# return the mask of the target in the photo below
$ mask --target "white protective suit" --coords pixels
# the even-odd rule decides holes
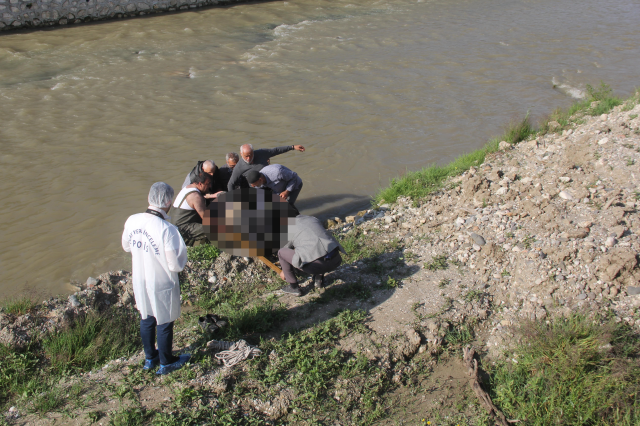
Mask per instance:
[[[182,271],[187,261],[187,251],[186,246],[176,226],[161,218],[148,213],[139,213],[129,217],[125,224],[122,240],[122,246],[125,251],[132,253],[132,270],[133,288],[137,306],[143,320],[151,315],[155,317],[158,325],[175,321],[180,315],[180,287],[178,277],[178,272]],[[163,213],[163,217],[169,218]]]

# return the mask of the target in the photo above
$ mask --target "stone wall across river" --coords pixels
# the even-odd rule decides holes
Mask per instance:
[[[75,24],[86,22],[101,20],[117,19],[126,17],[141,16],[149,14],[191,9],[206,6],[221,4],[241,3],[241,0],[0,0],[0,31],[15,29]]]

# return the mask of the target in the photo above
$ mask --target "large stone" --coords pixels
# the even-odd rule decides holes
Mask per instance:
[[[498,146],[500,150],[506,150],[510,148],[511,146],[511,144],[505,141],[501,141]]]
[[[628,288],[627,286],[627,291],[628,295],[640,295],[640,287],[634,286],[629,286]]]
[[[74,295],[70,295],[68,299],[69,300],[69,304],[73,307],[76,308],[81,306],[81,304],[77,297]]]
[[[475,233],[471,233],[470,236],[473,241],[480,246],[484,246],[486,243],[485,239],[481,236]]]
[[[558,194],[559,196],[559,197],[565,200],[573,200],[574,198],[572,194],[567,191],[562,191]]]

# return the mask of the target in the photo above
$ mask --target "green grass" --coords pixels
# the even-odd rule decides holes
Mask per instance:
[[[502,136],[489,141],[486,145],[478,150],[461,156],[447,165],[434,165],[428,166],[418,171],[412,171],[401,177],[392,179],[388,187],[381,189],[374,197],[371,203],[375,206],[387,203],[395,203],[399,196],[408,196],[415,200],[426,196],[435,191],[442,189],[444,181],[451,177],[459,175],[473,166],[477,166],[483,163],[487,155],[496,152],[500,141],[506,141],[512,144],[516,144],[537,134],[544,134],[551,131],[548,122],[557,121],[560,125],[555,131],[561,131],[573,123],[580,122],[581,116],[588,115],[594,116],[610,112],[612,108],[623,103],[622,99],[614,95],[610,87],[602,83],[598,88],[587,85],[587,99],[576,103],[566,110],[557,109],[537,129],[531,122],[527,114],[522,121],[508,125]],[[629,110],[640,101],[640,91],[628,99],[625,107],[630,106]]]
[[[141,349],[138,324],[139,318],[134,312],[114,310],[106,314],[89,314],[55,333],[50,334],[41,339],[36,339],[28,346],[22,349],[0,345],[0,404],[12,400],[21,399],[35,411],[42,414],[60,407],[66,400],[66,393],[54,385],[60,378],[68,374],[89,370],[112,359],[133,354]]]
[[[371,237],[362,233],[359,228],[344,234],[338,234],[336,237],[347,253],[343,257],[343,263],[352,263],[361,260],[366,260],[370,263],[374,269],[378,268],[374,263],[378,261],[378,257],[383,253],[398,250],[401,248],[400,244],[398,240],[394,240],[386,244],[374,243]]]
[[[522,339],[520,346],[506,358],[512,361],[501,361],[490,371],[492,396],[494,402],[509,418],[524,421],[529,425],[637,425],[640,421],[639,409],[640,395],[640,344],[637,332],[623,323],[601,323],[580,315],[574,315],[567,319],[556,319],[549,322],[531,323],[523,327],[520,332]]]
[[[430,262],[425,262],[424,267],[424,268],[429,270],[432,271],[443,270],[448,268],[447,256],[445,255],[435,255]]]
[[[210,244],[203,244],[196,246],[187,248],[188,258],[191,261],[198,263],[199,266],[205,269],[210,268],[220,254],[220,250],[216,247]]]
[[[366,318],[365,311],[343,311],[334,318],[303,331],[285,336],[280,340],[261,343],[264,355],[253,361],[250,371],[250,378],[258,382],[265,392],[257,397],[262,398],[272,398],[279,393],[279,389],[288,388],[296,395],[292,407],[296,408],[297,413],[291,413],[288,420],[293,424],[298,420],[307,420],[313,412],[322,412],[324,419],[323,424],[333,424],[337,421],[344,425],[346,419],[349,424],[367,424],[383,415],[384,409],[379,396],[390,384],[383,369],[362,355],[350,355],[335,345],[340,338],[354,332],[365,332],[362,323]],[[333,398],[339,388],[339,382],[351,381],[352,385],[345,387],[340,403]],[[270,360],[268,354],[272,352],[278,355],[276,359]]]
[[[264,333],[275,327],[286,319],[288,315],[287,311],[274,294],[264,299],[256,297],[268,289],[256,282],[241,282],[237,280],[231,284],[224,287],[215,292],[202,293],[196,303],[203,311],[224,317],[228,322],[228,326],[221,330],[216,338],[224,338],[228,340],[233,340],[257,333]],[[274,283],[273,289],[281,287],[280,283]]]
[[[19,298],[11,299],[4,301],[3,305],[5,312],[9,314],[18,316],[23,315],[35,308],[36,305],[34,301],[27,297],[21,297]]]
[[[62,372],[77,370],[89,370],[103,364],[108,360],[132,354],[141,348],[141,342],[139,332],[139,316],[132,312],[120,311],[122,312],[113,311],[107,314],[91,313],[43,340],[42,346],[51,366],[55,370]]]

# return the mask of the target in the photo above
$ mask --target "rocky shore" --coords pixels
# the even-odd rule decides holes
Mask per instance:
[[[282,282],[260,262],[223,254],[206,262],[191,260],[182,276],[184,319],[178,326],[175,348],[201,354],[188,374],[170,382],[150,377],[135,385],[126,402],[118,396],[117,385],[126,382],[142,359],[142,353],[112,361],[100,369],[60,380],[65,390],[79,380],[95,386],[107,383],[106,398],[82,407],[61,404],[76,415],[67,422],[82,425],[106,415],[111,419],[122,414],[118,407],[137,407],[149,417],[149,413],[184,415],[224,406],[248,416],[258,415],[266,422],[302,423],[299,418],[312,415],[293,378],[281,379],[276,395],[254,371],[273,371],[287,357],[277,345],[286,345],[289,331],[300,337],[327,327],[323,349],[348,363],[363,356],[369,367],[367,377],[336,375],[325,392],[335,404],[337,424],[361,424],[369,413],[360,406],[373,385],[368,381],[373,374],[383,385],[371,402],[375,408],[389,391],[418,386],[436,375],[443,351],[453,356],[462,344],[473,343],[485,361],[501,360],[518,342],[517,326],[524,321],[545,321],[578,313],[589,315],[600,314],[640,331],[640,214],[640,104],[620,105],[606,114],[591,116],[582,114],[565,124],[549,122],[549,130],[516,145],[501,141],[499,150],[423,199],[401,198],[349,217],[330,219],[327,223],[349,252],[342,267],[325,277],[330,286],[320,292],[309,289],[299,298],[277,292]],[[118,308],[132,309],[134,302],[128,271],[115,271],[87,280],[82,289],[67,298],[51,298],[22,315],[0,312],[0,344],[22,350],[51,332],[63,329],[91,311],[103,312]],[[209,335],[202,335],[196,323],[197,315],[210,307],[229,309],[266,309],[252,321],[274,321],[247,337],[266,351],[262,358],[230,368],[216,364]],[[16,424],[49,424],[62,418],[61,408],[37,415],[25,399],[9,397],[5,419]],[[367,317],[341,329],[335,311],[365,312]],[[437,392],[419,407],[424,412],[442,409],[445,398]],[[213,338],[242,337],[239,317],[229,321],[237,332]],[[481,418],[482,408],[467,408],[466,416]],[[235,304],[231,298],[234,293],[252,296]],[[187,391],[197,393],[198,397],[179,399]],[[385,412],[393,417],[392,407]]]

